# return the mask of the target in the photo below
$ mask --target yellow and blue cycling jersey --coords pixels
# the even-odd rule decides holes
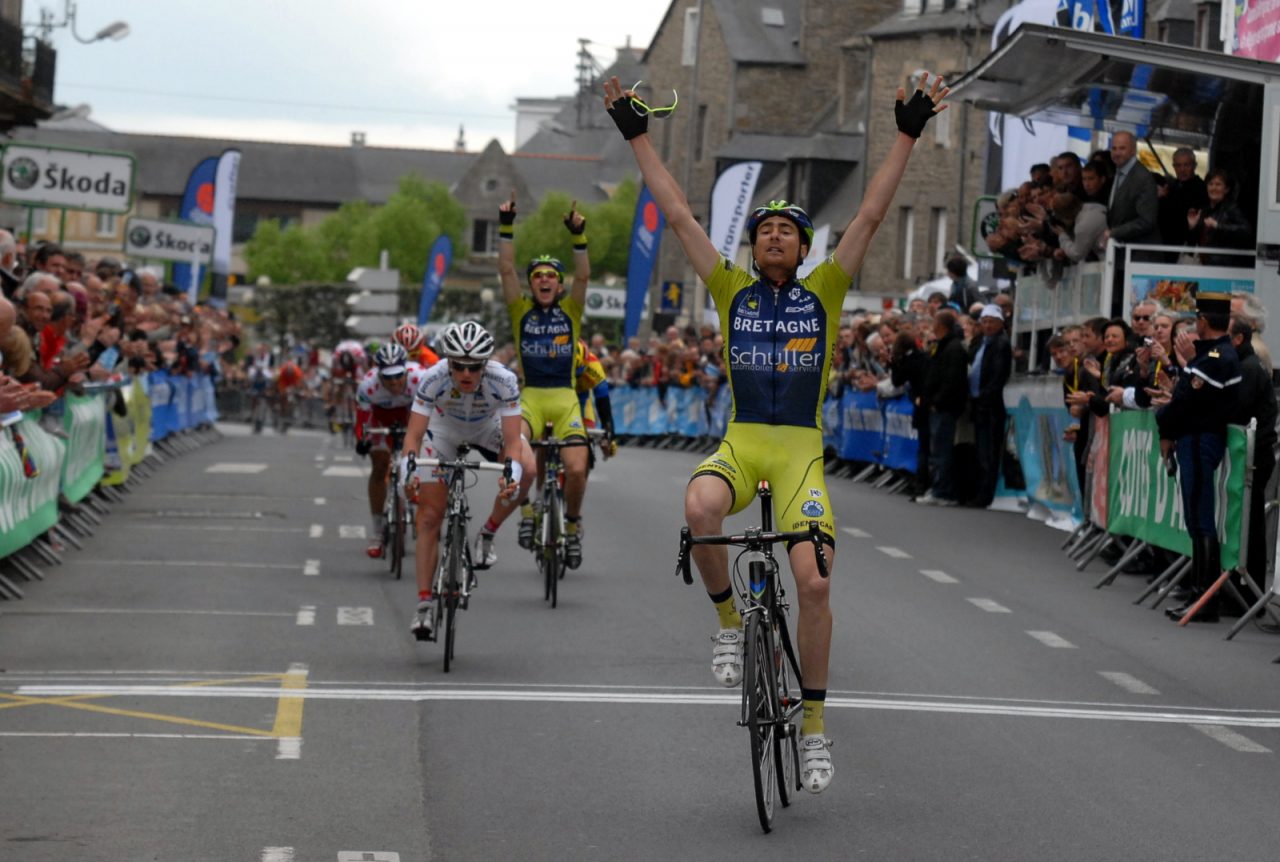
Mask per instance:
[[[833,258],[828,258],[805,277],[776,288],[722,258],[706,282],[718,311],[725,347],[725,363],[732,399],[731,422],[821,428],[822,405],[843,299],[852,281]]]
[[[525,388],[574,388],[574,349],[579,336],[582,306],[566,295],[545,309],[537,305],[530,296],[525,295],[508,305],[517,355],[520,361]]]

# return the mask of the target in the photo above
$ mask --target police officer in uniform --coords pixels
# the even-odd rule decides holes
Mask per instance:
[[[1168,617],[1180,620],[1220,576],[1220,550],[1214,510],[1214,472],[1223,459],[1226,446],[1227,420],[1237,412],[1241,373],[1239,360],[1228,333],[1230,322],[1230,294],[1200,292],[1196,298],[1196,353],[1179,376],[1169,399],[1156,413],[1162,455],[1175,452],[1185,522],[1193,547],[1190,591],[1183,606],[1166,610]],[[1219,598],[1216,593],[1192,619],[1203,622],[1216,622],[1219,618]]]

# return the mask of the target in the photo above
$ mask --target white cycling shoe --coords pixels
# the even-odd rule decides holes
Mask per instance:
[[[421,601],[418,605],[414,621],[411,625],[411,633],[420,641],[434,640],[434,619],[432,601]]]
[[[476,569],[487,569],[493,566],[497,560],[497,555],[493,547],[494,536],[481,531],[477,534],[473,556],[473,564]]]
[[[718,682],[725,687],[735,687],[741,683],[743,675],[744,649],[744,636],[741,628],[722,628],[712,640],[715,644],[713,652],[713,672]]]
[[[830,753],[831,743],[823,734],[803,736],[800,741],[800,757],[801,783],[805,790],[815,794],[823,792],[830,784],[834,774],[834,768]]]

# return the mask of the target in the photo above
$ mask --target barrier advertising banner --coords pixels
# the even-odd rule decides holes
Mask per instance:
[[[1169,475],[1160,456],[1158,431],[1153,411],[1117,411],[1110,415],[1108,514],[1108,532],[1131,536],[1184,556],[1191,556],[1190,538],[1186,531],[1177,477]],[[1233,568],[1238,564],[1247,457],[1247,430],[1239,426],[1228,426],[1226,457],[1217,471],[1215,513],[1222,542],[1221,563],[1224,568]]]
[[[104,469],[106,409],[104,395],[80,396],[69,393],[65,396],[66,406],[63,416],[63,429],[68,436],[66,443],[67,453],[62,472],[62,483],[63,493],[71,503],[78,503],[89,494],[104,475]]]
[[[58,492],[66,445],[40,428],[37,413],[33,413],[8,428],[0,431],[0,559],[21,549],[52,527],[58,520]],[[28,478],[21,452],[16,444],[17,438],[21,440],[27,456],[38,473]]]

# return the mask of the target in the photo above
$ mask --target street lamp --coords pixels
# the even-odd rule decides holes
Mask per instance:
[[[47,8],[41,8],[39,25],[35,25],[39,30],[42,41],[48,42],[53,28],[68,27],[73,37],[81,43],[89,44],[108,39],[118,41],[130,34],[129,25],[123,21],[116,21],[102,28],[91,38],[81,37],[75,29],[77,8],[73,0],[64,0],[64,21],[55,23],[53,12]]]

